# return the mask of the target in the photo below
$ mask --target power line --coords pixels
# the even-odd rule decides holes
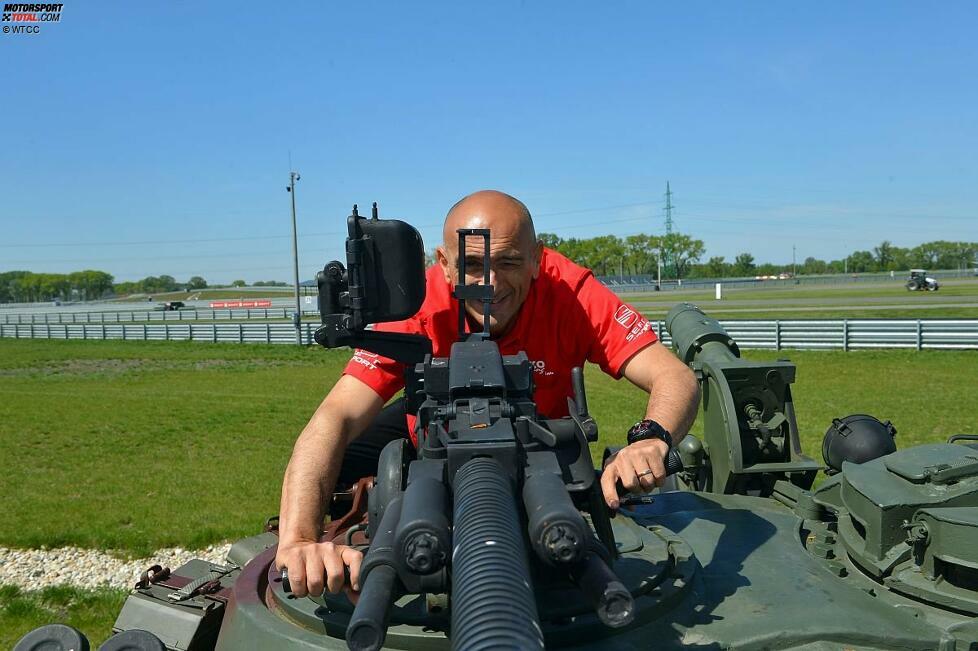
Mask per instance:
[[[117,240],[113,241],[46,243],[41,244],[29,243],[0,244],[0,248],[44,248],[67,247],[100,246],[120,246],[176,244],[217,243],[223,242],[267,240],[274,239],[288,239],[291,235],[257,235],[255,236],[245,236],[167,240],[161,239],[126,241]],[[645,201],[639,202],[611,205],[562,211],[540,213],[534,214],[534,221],[546,217],[560,216],[652,205],[657,202]],[[336,231],[305,233],[304,238],[346,236],[346,230],[336,230]],[[418,230],[430,228],[442,228],[443,222],[414,225]]]
[[[36,244],[28,243],[0,244],[0,248],[10,249],[19,248],[43,248],[101,246],[135,246],[181,244],[185,245],[236,242],[280,240],[288,239],[290,235],[256,235],[213,238],[175,239],[171,240],[161,239],[142,240],[51,243]],[[842,220],[851,219],[854,215],[879,217],[896,220],[923,220],[975,221],[973,217],[945,215],[897,214],[859,210],[853,210],[849,215],[809,215],[809,220],[795,226],[816,229],[826,226],[826,219],[835,217]],[[562,211],[537,213],[533,218],[539,223],[544,218],[656,205],[656,201],[641,201]],[[769,224],[778,217],[719,217],[683,211],[682,214],[696,217],[698,221],[708,221],[725,223],[758,223]],[[671,202],[671,187],[667,181],[666,204],[666,233],[670,232],[670,226],[674,226],[672,212],[675,207]],[[346,235],[345,231],[337,231],[305,233],[303,240],[322,237],[334,238]],[[593,228],[595,224],[563,224],[551,230],[559,232],[582,228]],[[601,224],[620,223],[645,220],[647,216],[603,220]],[[442,222],[417,225],[418,230],[441,228]],[[199,258],[202,254],[185,256],[153,256],[159,259]],[[222,254],[208,257],[233,257],[240,254]],[[28,263],[31,261],[8,261],[8,263]],[[726,203],[725,205],[733,206],[746,204]],[[776,205],[767,210],[779,210]],[[689,199],[693,203],[698,203],[696,199]],[[810,221],[818,218],[819,222]],[[137,259],[145,259],[144,255]]]
[[[671,200],[672,195],[669,181],[667,181],[667,187],[665,196],[666,200],[665,211],[665,230],[667,235],[671,235],[673,231],[672,211],[673,207]]]

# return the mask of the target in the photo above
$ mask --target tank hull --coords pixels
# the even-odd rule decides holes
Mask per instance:
[[[547,647],[578,650],[707,648],[768,649],[916,649],[974,649],[978,626],[970,616],[936,608],[885,590],[844,557],[827,564],[823,554],[812,552],[805,521],[773,499],[676,491],[647,498],[613,520],[622,555],[614,567],[636,596],[636,621],[624,629],[608,629],[583,610],[560,612],[559,599],[574,600],[573,594],[542,593],[538,599]],[[271,548],[249,562],[235,583],[216,648],[222,651],[260,649],[347,649],[343,635],[351,606],[342,598],[319,600],[290,598],[276,583]],[[385,648],[429,650],[450,649],[446,623],[431,604],[403,601],[393,617]]]

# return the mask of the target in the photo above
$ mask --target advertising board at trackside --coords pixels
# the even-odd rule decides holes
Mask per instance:
[[[209,303],[209,307],[213,309],[240,308],[267,308],[272,306],[272,300],[237,300],[235,301],[213,301]]]

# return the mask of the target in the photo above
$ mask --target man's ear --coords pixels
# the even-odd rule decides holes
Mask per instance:
[[[435,251],[436,259],[443,272],[446,283],[451,285],[453,281],[451,273],[454,266],[452,263],[446,250],[443,246],[438,246]]]
[[[544,245],[542,240],[537,240],[534,253],[534,257],[532,277],[534,279],[539,277]]]

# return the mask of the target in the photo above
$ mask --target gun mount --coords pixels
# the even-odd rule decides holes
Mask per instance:
[[[770,496],[778,480],[787,480],[798,487],[810,488],[820,465],[802,453],[790,386],[795,378],[795,366],[788,361],[758,362],[741,359],[738,346],[717,321],[707,316],[694,305],[683,303],[671,308],[665,320],[677,355],[696,372],[702,387],[705,442],[701,444],[691,436],[680,445],[687,470],[682,476],[688,488],[727,494],[731,493]]]
[[[370,649],[560,648],[573,650],[727,648],[820,650],[837,648],[978,651],[978,436],[956,435],[944,443],[893,450],[890,429],[852,427],[852,418],[837,419],[823,448],[834,473],[815,490],[810,487],[818,465],[801,453],[790,388],[796,370],[791,363],[741,360],[737,345],[719,324],[691,305],[677,306],[667,320],[678,355],[697,372],[704,392],[704,440],[689,436],[677,448],[688,466],[673,476],[679,490],[629,498],[612,519],[596,490],[587,447],[598,431],[587,412],[581,373],[576,371],[569,419],[541,419],[534,410],[532,377],[524,355],[503,356],[484,332],[458,341],[448,358],[433,358],[422,340],[393,338],[365,327],[418,308],[418,295],[377,289],[377,283],[422,283],[387,265],[394,260],[420,271],[421,241],[411,227],[363,217],[351,216],[346,266],[331,262],[319,279],[324,321],[316,340],[331,345],[357,345],[406,362],[408,395],[418,416],[419,445],[416,454],[405,440],[384,448],[376,478],[364,478],[346,494],[333,497],[349,511],[324,525],[323,538],[365,547],[361,597],[355,606],[343,594],[295,599],[274,564],[277,538],[273,521],[264,533],[234,543],[223,567],[196,560],[173,570],[151,567],[129,596],[102,651],[121,649],[199,651]],[[15,650],[39,649],[40,643],[83,639],[68,627],[52,625],[28,633]],[[487,284],[456,289],[465,299],[492,295]]]

